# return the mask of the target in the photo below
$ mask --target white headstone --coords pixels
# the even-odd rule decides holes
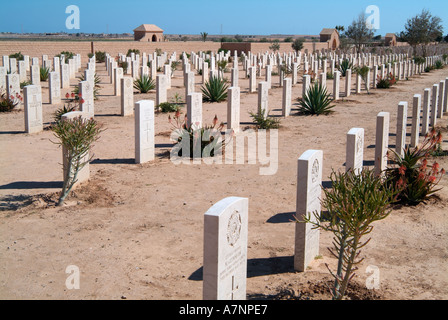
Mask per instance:
[[[432,93],[431,106],[430,123],[431,127],[435,127],[435,126],[437,122],[438,109],[439,93],[439,86],[438,84],[434,84],[433,86]]]
[[[61,103],[61,91],[60,76],[59,72],[50,72],[49,77],[49,90],[50,104],[56,104]]]
[[[428,133],[429,129],[430,117],[430,109],[431,89],[427,87],[424,91],[423,104],[423,109],[421,133],[422,136],[424,136]]]
[[[320,214],[321,206],[321,191],[323,160],[323,152],[319,150],[307,150],[298,160],[297,190],[296,217],[299,221],[303,221],[304,217],[308,216],[311,220],[315,221],[314,212]],[[320,233],[318,229],[313,229],[310,223],[300,222],[296,223],[295,236],[294,269],[300,272],[304,272],[314,258],[319,255],[319,243]]]
[[[164,75],[159,74],[156,78],[156,104],[157,106],[164,102],[167,102],[167,97],[166,76]]]
[[[291,111],[292,97],[292,92],[291,94],[292,88],[292,82],[291,78],[285,78],[283,81],[283,85],[282,106],[282,114],[285,118],[289,116]]]
[[[258,114],[264,116],[264,118],[267,118],[269,111],[268,97],[269,91],[269,84],[265,81],[263,81],[258,83]]]
[[[154,107],[154,101],[150,100],[143,100],[135,103],[135,162],[139,164],[154,160],[155,156],[155,148]]]
[[[84,113],[89,117],[94,117],[94,87],[90,81],[83,81],[79,82],[79,92],[80,96],[79,100],[80,104],[80,111]]]
[[[41,86],[30,85],[24,87],[24,102],[25,124],[25,133],[34,133],[43,131],[42,105],[42,97]]]
[[[121,116],[125,116],[132,115],[134,111],[133,109],[134,107],[133,82],[133,78],[128,76],[127,76],[120,78],[121,94]]]
[[[218,202],[207,211],[204,216],[203,291],[203,300],[246,300],[247,258],[248,220],[248,198],[229,197]]]
[[[406,139],[407,119],[407,115],[408,103],[404,101],[401,101],[398,105],[397,117],[396,146],[396,150],[397,154],[402,155],[404,154],[404,150],[406,146]]]
[[[375,157],[375,171],[376,175],[380,176],[386,168],[387,164],[387,152],[388,148],[389,132],[390,114],[387,112],[381,112],[377,115],[376,132]]]
[[[363,167],[363,159],[364,137],[364,128],[352,128],[347,134],[346,157],[346,171],[349,171],[351,169],[357,174],[361,174]]]
[[[239,132],[240,120],[240,88],[238,87],[230,87],[228,90],[228,96],[227,119],[227,129],[232,129],[235,133]]]
[[[421,95],[419,94],[415,94],[413,98],[412,118],[411,139],[410,143],[410,147],[415,147],[418,145],[419,141],[420,120],[421,108]]]
[[[193,92],[188,95],[187,96],[187,127],[189,128],[193,125],[195,129],[201,128],[202,126],[202,93],[194,92]]]

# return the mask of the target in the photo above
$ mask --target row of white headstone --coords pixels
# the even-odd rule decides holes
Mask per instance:
[[[246,300],[247,252],[249,202],[249,198],[230,197],[220,201],[211,207],[204,215],[203,278],[203,300]],[[314,213],[321,213],[321,193],[323,158],[323,152],[319,150],[308,150],[298,158],[296,206],[296,221],[302,221],[305,216],[315,219]],[[294,270],[304,272],[315,257],[319,255],[319,246],[320,232],[309,223],[297,222],[295,230],[294,259]],[[346,146],[346,171],[352,170],[358,175],[363,169],[364,128],[353,128],[347,133]],[[423,119],[426,115],[432,119],[431,126],[435,126],[435,119],[447,111],[447,90],[443,90],[448,84],[448,77],[438,84],[434,84],[431,102],[429,96],[431,89],[425,89],[424,97]],[[380,112],[377,117],[375,161],[375,169],[378,176],[385,170],[387,163],[386,153],[388,149],[389,131],[389,112]],[[397,152],[402,152],[405,147],[407,116],[407,102],[400,102],[398,106],[397,119],[397,139],[396,148]],[[416,94],[413,101],[412,130],[410,146],[415,147],[419,141],[419,124],[421,113],[421,94]],[[428,127],[422,126],[420,135],[424,136],[428,132]]]

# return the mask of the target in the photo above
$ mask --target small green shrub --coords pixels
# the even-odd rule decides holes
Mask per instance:
[[[250,112],[249,114],[253,119],[257,129],[264,129],[268,130],[269,129],[278,129],[280,126],[280,119],[271,117],[269,115],[266,117],[262,114]]]
[[[165,102],[158,104],[158,110],[159,108],[162,113],[176,112],[180,110],[180,105],[179,105],[175,103]]]
[[[423,202],[440,189],[435,189],[443,175],[445,174],[445,170],[440,168],[439,164],[435,161],[432,166],[428,164],[428,160],[432,153],[437,150],[437,146],[442,140],[442,135],[433,128],[425,137],[425,139],[418,147],[414,148],[406,147],[402,156],[392,150],[392,154],[389,158],[392,165],[385,170],[386,182],[387,185],[396,187],[399,191],[397,198],[397,202],[407,205],[416,205]]]
[[[20,84],[20,88],[22,89],[26,86],[30,85],[33,83],[30,81],[26,81],[28,80],[21,82]]]
[[[101,51],[97,51],[96,50],[95,55],[96,62],[101,63],[105,62],[106,58],[106,52]]]
[[[131,54],[134,53],[135,55],[140,54],[140,50],[136,49],[129,49],[127,53],[127,57],[131,57]]]
[[[72,104],[67,105],[67,107],[64,103],[64,106],[61,108],[55,111],[54,116],[53,118],[55,123],[59,122],[60,121],[62,116],[65,114],[76,110],[76,107],[71,105]]]
[[[145,74],[143,74],[138,78],[134,80],[134,89],[138,90],[141,93],[147,93],[151,90],[155,89],[155,81],[149,76]]]
[[[14,97],[13,95],[9,96],[8,96],[6,92],[1,92],[0,95],[0,112],[9,112],[13,110],[23,99],[18,92]]]
[[[221,131],[225,124],[223,123],[218,124],[218,119],[215,114],[212,125],[206,125],[198,128],[195,124],[188,127],[186,122],[187,118],[186,115],[182,121],[180,118],[180,113],[178,110],[172,119],[169,115],[169,122],[173,127],[174,133],[171,137],[177,143],[177,147],[173,148],[171,152],[173,154],[180,157],[184,157],[182,146],[183,145],[185,150],[189,146],[189,156],[192,160],[194,158],[207,156],[212,157],[216,156],[222,152],[222,148],[226,143],[220,139],[221,135]],[[188,144],[182,144],[183,139],[189,139]],[[200,152],[200,154],[195,154],[195,152]]]
[[[388,89],[392,86],[397,82],[397,79],[391,73],[382,78],[379,74],[378,76],[376,82],[377,80],[377,88],[380,89]]]
[[[50,69],[47,67],[41,67],[40,70],[40,80],[43,81],[47,81],[49,77]]]
[[[442,60],[437,60],[434,65],[434,68],[438,70],[441,69],[445,68],[444,67],[444,64]]]
[[[94,142],[98,140],[101,130],[102,132],[101,125],[92,118],[90,119],[83,119],[81,116],[76,118],[56,122],[52,129],[53,133],[58,140],[57,144],[65,148],[64,156],[67,164],[63,183],[63,187],[58,202],[58,206],[62,206],[66,198],[75,184],[78,180],[78,174],[85,165],[90,162],[91,158],[85,159]]]
[[[302,221],[296,218],[298,223],[305,222],[311,224],[313,229],[318,228],[331,233],[333,237],[332,245],[328,248],[331,255],[337,259],[337,269],[335,273],[327,266],[334,280],[334,284],[330,291],[334,300],[342,300],[358,266],[365,259],[360,257],[361,249],[369,243],[370,239],[364,239],[373,229],[373,223],[386,218],[391,212],[390,204],[396,193],[395,189],[385,187],[382,179],[375,174],[374,170],[365,168],[358,175],[352,170],[342,173],[333,171],[330,177],[332,189],[321,188],[325,194],[321,201],[322,209],[327,210],[325,215],[317,211],[306,214]]]
[[[17,52],[19,53],[16,53],[9,55],[9,58],[14,58],[18,61],[24,60],[24,56],[21,52]]]
[[[207,80],[204,86],[202,86],[201,90],[203,94],[203,101],[208,102],[219,102],[223,101],[227,99],[227,94],[228,84],[227,84],[225,79],[218,77],[211,77],[208,82]]]
[[[351,63],[349,59],[345,59],[338,65],[338,69],[341,73],[341,76],[344,77],[346,76],[347,72],[348,69],[352,69],[353,67],[352,61]]]
[[[299,112],[304,114],[319,115],[325,115],[333,112],[334,105],[331,105],[332,100],[329,93],[327,91],[326,87],[322,86],[319,82],[314,83],[316,84],[311,85],[305,95],[300,102]]]

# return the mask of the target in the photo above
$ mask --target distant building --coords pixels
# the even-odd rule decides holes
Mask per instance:
[[[397,38],[395,34],[393,33],[387,33],[385,37],[385,45],[388,46],[397,46]]]
[[[146,42],[162,42],[163,40],[163,30],[157,26],[153,24],[143,24],[133,30],[134,32],[134,39],[135,41]]]
[[[328,44],[328,49],[335,50],[339,47],[340,43],[339,33],[336,29],[332,28],[325,28],[321,31],[320,36],[320,42],[327,42]]]

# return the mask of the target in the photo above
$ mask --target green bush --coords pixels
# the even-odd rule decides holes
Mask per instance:
[[[213,157],[221,153],[224,143],[221,138],[221,131],[224,127],[224,123],[218,124],[218,119],[216,114],[212,125],[207,125],[200,127],[193,125],[188,127],[186,123],[186,116],[182,121],[180,118],[180,112],[178,111],[172,119],[169,115],[169,123],[173,126],[174,134],[170,137],[179,144],[171,151],[172,155],[182,157],[187,155],[183,155],[182,144],[182,139],[189,139],[189,157],[192,159],[198,156],[201,157],[208,156]],[[195,151],[199,152],[200,149],[200,155],[195,155]],[[216,150],[218,154],[215,154]]]
[[[172,112],[176,112],[180,110],[180,105],[179,105],[175,103],[165,102],[158,104],[158,110],[159,108],[161,112],[166,113]]]
[[[136,49],[129,49],[127,53],[127,57],[131,57],[131,54],[134,53],[135,55],[140,54],[140,50]]]
[[[0,97],[0,112],[9,112],[13,110],[23,99],[22,98],[19,94],[16,94],[16,96],[8,96],[6,92],[1,92]]]
[[[203,101],[208,102],[219,102],[223,101],[227,99],[227,94],[228,84],[227,84],[225,79],[218,77],[211,77],[208,82],[207,80],[204,86],[202,86],[201,90],[203,94]]]
[[[280,119],[271,117],[269,115],[266,117],[262,114],[250,112],[249,114],[253,119],[257,129],[264,129],[268,130],[269,129],[278,129],[280,126]]]
[[[388,89],[397,82],[396,78],[391,73],[382,78],[379,74],[377,80],[377,88],[382,89]]]
[[[105,62],[106,58],[106,52],[101,51],[97,51],[96,50],[95,55],[96,62],[101,63]]]
[[[40,70],[40,80],[43,81],[47,81],[49,77],[50,69],[46,67],[41,67]]]
[[[324,196],[321,201],[323,209],[328,212],[324,215],[319,212],[307,213],[302,222],[296,218],[298,223],[310,223],[313,228],[318,228],[333,233],[332,248],[328,248],[331,255],[337,259],[337,271],[333,272],[328,268],[334,280],[334,284],[330,291],[334,300],[343,300],[349,283],[355,274],[357,267],[364,259],[360,257],[361,249],[369,243],[370,239],[364,239],[373,229],[373,223],[386,218],[391,212],[390,204],[396,192],[393,188],[386,188],[381,178],[376,175],[373,169],[364,168],[361,173],[357,174],[352,170],[342,173],[333,171],[330,177],[332,188],[328,189],[323,188]]]
[[[102,130],[100,124],[96,122],[93,118],[89,119],[83,119],[81,116],[76,118],[56,122],[52,129],[54,134],[58,139],[57,144],[65,148],[66,151],[64,155],[67,165],[64,178],[62,190],[58,202],[58,206],[62,206],[66,198],[69,194],[72,188],[77,181],[78,174],[85,165],[90,162],[91,158],[85,159],[94,142],[98,140],[99,134]]]
[[[440,169],[439,164],[435,161],[432,166],[428,164],[428,159],[431,154],[437,150],[437,146],[442,140],[442,135],[433,128],[426,136],[422,144],[414,148],[406,147],[404,151],[403,155],[399,154],[392,150],[392,154],[389,158],[392,165],[385,170],[386,181],[387,185],[396,187],[399,191],[397,198],[397,202],[407,205],[416,205],[427,200],[429,196],[441,189],[436,189],[436,187],[445,173],[445,169]]]
[[[319,82],[317,82],[310,86],[304,97],[303,96],[300,102],[299,112],[304,114],[319,115],[325,115],[333,112],[332,108],[334,108],[334,105],[331,105],[332,99],[330,98],[330,94],[328,94],[326,87],[322,86]]]
[[[18,61],[24,60],[24,56],[21,52],[17,52],[19,53],[16,53],[9,55],[9,58],[14,58]]]
[[[338,70],[341,72],[341,76],[344,77],[345,77],[348,69],[352,69],[353,68],[353,64],[351,63],[349,59],[344,59],[338,66]]]
[[[145,74],[143,74],[138,78],[134,80],[134,89],[138,90],[141,93],[147,93],[151,90],[155,89],[155,81],[149,76]]]
[[[444,68],[444,64],[443,61],[439,60],[437,60],[434,65],[434,68],[440,70],[438,69],[442,69]]]

